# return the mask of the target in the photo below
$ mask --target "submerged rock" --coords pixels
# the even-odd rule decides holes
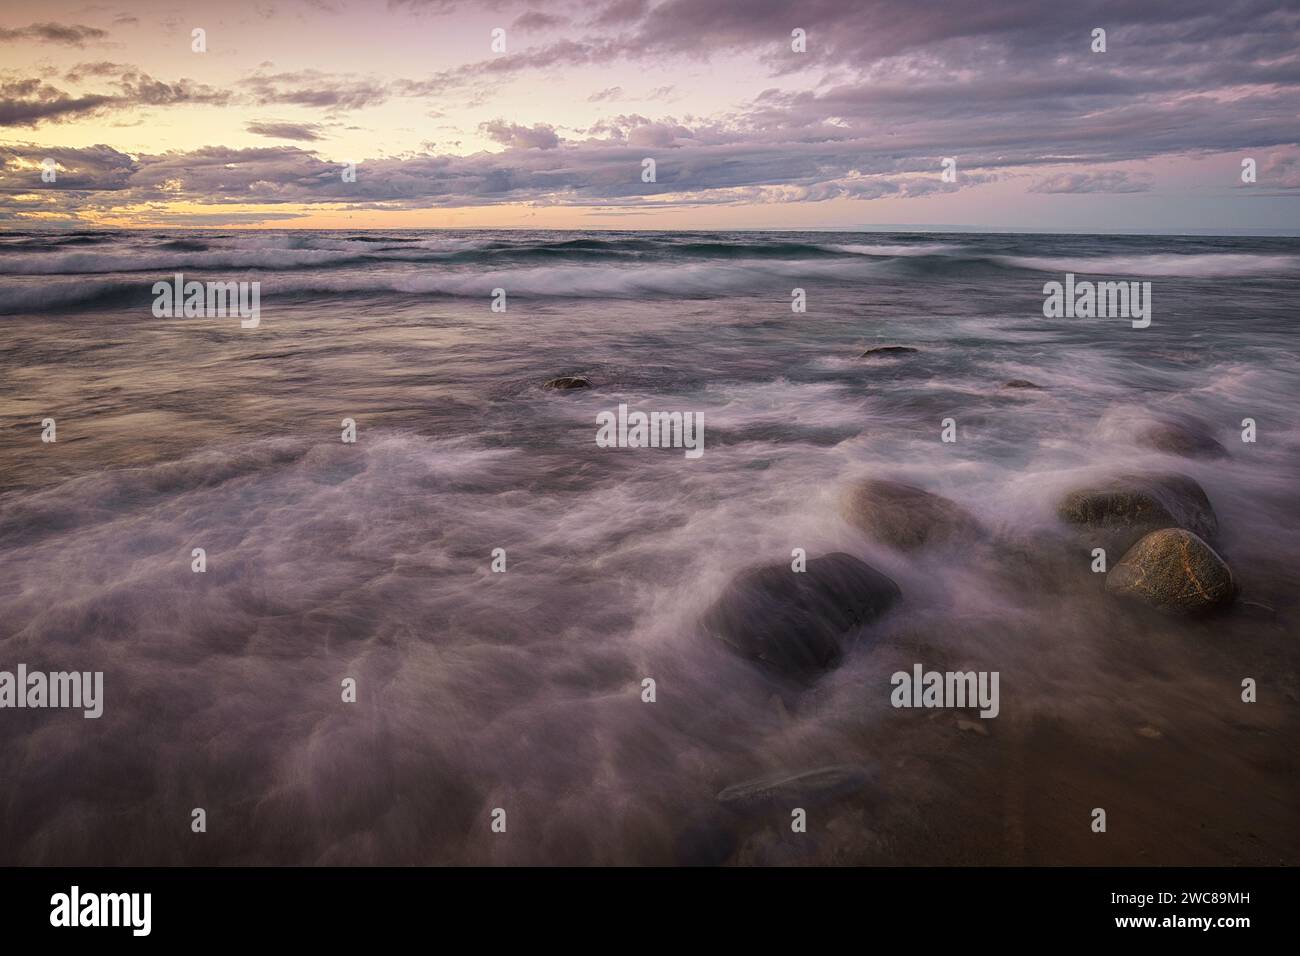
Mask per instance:
[[[739,573],[701,619],[702,630],[745,656],[767,664],[785,675],[800,679],[812,678],[840,664],[843,634],[882,615],[900,596],[899,588],[890,578],[849,554],[833,553],[808,560],[805,572],[794,572],[787,562],[753,568]]]
[[[862,353],[861,358],[878,357],[884,357],[898,355],[915,353],[919,352],[918,348],[902,346],[876,346],[868,349]]]
[[[1007,381],[1003,384],[1002,388],[1023,389],[1030,389],[1039,390],[1043,387],[1026,379],[1015,379]]]
[[[867,479],[856,484],[845,493],[840,507],[846,520],[875,539],[901,550],[912,550],[927,545],[974,537],[979,531],[978,523],[965,509],[950,500],[910,485],[885,479]]]
[[[1139,436],[1139,442],[1160,451],[1189,458],[1221,458],[1229,456],[1226,448],[1210,434],[1208,426],[1198,422],[1161,421],[1147,427]]]
[[[674,855],[676,864],[680,866],[721,866],[732,856],[739,844],[738,836],[734,830],[735,819],[720,807],[712,806],[709,813],[697,812],[677,836],[674,841]]]
[[[878,774],[874,768],[848,764],[823,767],[795,774],[779,773],[729,786],[717,794],[718,803],[737,809],[757,809],[777,805],[792,807],[825,804],[871,788],[877,784]]]
[[[592,383],[587,378],[580,376],[563,376],[549,380],[544,383],[543,388],[565,390],[587,388],[592,387]]]
[[[1139,600],[1165,613],[1178,614],[1204,613],[1231,602],[1236,590],[1230,568],[1209,545],[1195,534],[1180,528],[1168,528],[1147,534],[1130,549],[1107,575],[1106,589],[1117,596]]]
[[[1203,538],[1213,539],[1218,529],[1217,519],[1206,493],[1194,479],[1180,474],[1124,475],[1065,493],[1057,507],[1058,516],[1067,523],[1096,532],[1101,544],[1109,549],[1126,550],[1149,532],[1172,527],[1184,528]]]

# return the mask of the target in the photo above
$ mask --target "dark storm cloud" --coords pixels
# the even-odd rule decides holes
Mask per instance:
[[[35,126],[47,121],[60,122],[100,112],[146,107],[159,107],[186,104],[224,104],[230,101],[229,93],[183,79],[172,83],[158,80],[133,68],[110,63],[82,64],[67,74],[76,78],[114,76],[109,85],[117,87],[114,93],[99,92],[73,95],[37,79],[0,80],[0,126]]]
[[[758,56],[776,73],[789,70],[820,70],[824,79],[813,92],[760,94],[732,120],[741,139],[756,131],[780,131],[773,140],[880,138],[927,156],[961,153],[969,157],[1007,151],[1001,162],[1139,160],[1167,153],[1275,146],[1300,141],[1300,123],[1291,105],[1300,93],[1300,2],[1268,0],[1154,0],[1144,3],[1093,0],[1064,5],[1052,0],[1025,0],[996,4],[955,4],[945,0],[866,4],[812,0],[792,6],[782,0],[670,0],[656,5],[616,2],[602,7],[588,33],[526,47],[400,85],[403,96],[440,95],[531,72],[678,56],[706,59],[722,53]],[[808,53],[790,51],[790,31],[796,26],[808,31]],[[1091,52],[1093,27],[1107,30],[1107,52]],[[599,24],[619,22],[602,33]]]
[[[248,98],[258,105],[282,104],[331,110],[358,109],[381,104],[389,98],[390,92],[386,84],[371,78],[326,73],[314,70],[272,74],[258,74],[242,80],[240,85]]]
[[[245,125],[245,129],[249,132],[266,137],[308,142],[321,140],[320,127],[316,124],[280,122],[252,121]]]
[[[1295,75],[1295,31],[1300,5],[1293,0],[1083,0],[1065,5],[1056,0],[1011,0],[997,4],[955,3],[949,0],[861,3],[846,0],[805,0],[793,5],[784,0],[671,0],[653,5],[635,0],[613,0],[590,20],[591,32],[489,58],[439,75],[446,81],[465,80],[476,74],[501,75],[550,66],[577,66],[623,59],[687,55],[700,58],[736,51],[764,55],[779,69],[847,67],[863,71],[883,60],[922,54],[935,58],[930,65],[996,71],[1003,62],[1067,73],[1093,56],[1109,56],[1108,67],[1123,67],[1131,80],[1150,73],[1153,66],[1205,62],[1209,49],[1232,54],[1214,64],[1222,73],[1251,61],[1267,72],[1266,61],[1280,57],[1289,61],[1278,75]],[[1098,26],[1107,30],[1109,46],[1107,54],[1090,53],[1091,31]],[[789,47],[793,28],[807,31],[808,53],[795,55]],[[576,14],[590,11],[586,1],[572,5]]]
[[[17,29],[0,28],[0,41],[28,41],[70,45],[78,47],[84,46],[87,41],[98,40],[108,37],[108,32],[102,29],[80,25],[70,25],[44,22]]]
[[[62,160],[86,170],[75,187],[60,175],[59,188],[94,188],[95,177],[114,193],[102,200],[106,206],[184,200],[213,204],[308,204],[325,202],[398,208],[481,205],[509,201],[600,205],[685,194],[691,203],[806,200],[815,201],[839,197],[872,198],[888,195],[913,196],[954,189],[990,178],[986,174],[955,185],[942,183],[936,170],[868,179],[849,172],[861,158],[865,143],[807,144],[779,151],[763,146],[706,141],[660,158],[657,184],[640,180],[645,149],[619,143],[587,142],[546,149],[517,145],[500,153],[480,153],[465,157],[421,155],[367,160],[356,165],[356,182],[344,182],[342,164],[325,160],[313,152],[292,146],[240,149],[220,147],[134,158],[114,153],[66,151]],[[47,153],[34,146],[9,155],[36,163]],[[39,173],[28,173],[21,192],[37,189]],[[782,182],[782,193],[773,197],[766,192],[772,182]],[[509,135],[546,136],[521,127]],[[82,206],[95,203],[93,197],[82,197]],[[703,141],[717,135],[701,131]]]
[[[131,175],[139,168],[135,158],[104,145],[80,148],[38,146],[31,144],[0,145],[0,193],[24,193],[42,190],[84,190],[116,192],[127,188]],[[57,178],[55,184],[42,183],[40,164],[47,158],[56,162]]]
[[[90,113],[106,107],[114,101],[114,97],[106,95],[71,96],[59,89],[34,79],[0,82],[0,127],[13,126],[31,126],[47,120],[56,121]]]

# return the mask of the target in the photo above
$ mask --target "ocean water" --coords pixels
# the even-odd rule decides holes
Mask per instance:
[[[104,716],[54,710],[0,710],[0,864],[1300,863],[1297,727],[1300,240],[866,233],[238,232],[0,233],[0,669],[103,670]],[[1221,523],[1220,548],[1242,588],[1235,606],[1208,620],[1163,619],[1111,601],[1054,511],[1064,490],[1114,473],[1180,471],[1203,484]],[[789,561],[793,549],[854,554],[899,583],[900,604],[854,638],[841,666],[811,684],[794,684],[701,634],[699,617],[745,567]],[[897,552],[845,523],[838,499],[853,481],[870,476],[900,480],[948,497],[978,517],[988,539],[973,547]],[[890,707],[891,672],[925,667],[1000,672],[998,718]],[[844,765],[862,767],[873,783],[848,794],[807,793],[808,833],[791,834],[788,807],[737,810],[716,795],[746,780]],[[1151,282],[1152,324],[1140,329],[1124,318],[1044,318],[1043,284],[1066,276]],[[188,280],[260,281],[260,326],[244,330],[236,317],[154,318],[152,285],[179,272]],[[702,414],[705,453],[596,446],[596,416],[618,408]],[[1163,418],[1195,419],[1229,451],[1224,459],[1184,459],[1143,445],[1142,429]],[[561,392],[542,385],[558,375],[585,375],[593,388]],[[896,357],[862,358],[879,344],[916,348]],[[1089,829],[1095,807],[1108,810],[1107,835]],[[1242,679],[1258,681],[1258,702],[1241,702]],[[195,807],[206,809],[208,832],[190,832]],[[357,702],[341,702],[340,682],[357,681]],[[1257,421],[1258,441],[1241,441],[1242,419]],[[41,442],[43,419],[56,419],[57,442]],[[357,442],[340,441],[343,418],[356,421]],[[493,809],[507,811],[507,832],[491,832]],[[791,311],[793,288],[806,290],[807,312]],[[943,419],[956,421],[958,441],[940,441]],[[207,551],[206,573],[190,571],[196,547]],[[506,550],[507,572],[491,572],[495,548]],[[656,680],[656,702],[641,701],[644,678]]]

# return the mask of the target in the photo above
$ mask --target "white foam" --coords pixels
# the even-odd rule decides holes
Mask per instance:
[[[1165,254],[1087,257],[1049,257],[993,256],[990,260],[1014,267],[1054,273],[1070,272],[1085,275],[1175,276],[1198,277],[1263,275],[1273,273],[1292,273],[1300,271],[1300,257],[1281,255],[1265,255],[1230,253],[1210,253],[1206,254]]]

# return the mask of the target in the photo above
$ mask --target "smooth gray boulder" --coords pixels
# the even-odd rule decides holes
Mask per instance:
[[[795,572],[787,562],[752,568],[738,574],[701,619],[702,630],[746,657],[760,662],[785,675],[805,682],[839,665],[846,633],[881,616],[901,596],[896,582],[853,556],[843,553],[832,553],[808,560],[805,572]]]
[[[892,480],[871,478],[856,482],[844,494],[841,500],[841,512],[847,521],[876,540],[903,551],[911,551],[925,546],[975,538],[979,533],[979,524],[970,513],[952,501],[914,486]]]
[[[1164,528],[1181,527],[1207,540],[1213,540],[1218,530],[1217,517],[1203,488],[1191,477],[1174,473],[1157,473],[1114,477],[1069,491],[1058,501],[1057,512],[1061,520],[1093,535],[1098,543],[1109,550],[1125,551],[1146,534]]]
[[[1209,427],[1203,423],[1191,420],[1181,421],[1162,421],[1149,425],[1140,432],[1138,438],[1139,442],[1154,449],[1170,454],[1190,458],[1217,459],[1229,456],[1226,448],[1210,434]]]

